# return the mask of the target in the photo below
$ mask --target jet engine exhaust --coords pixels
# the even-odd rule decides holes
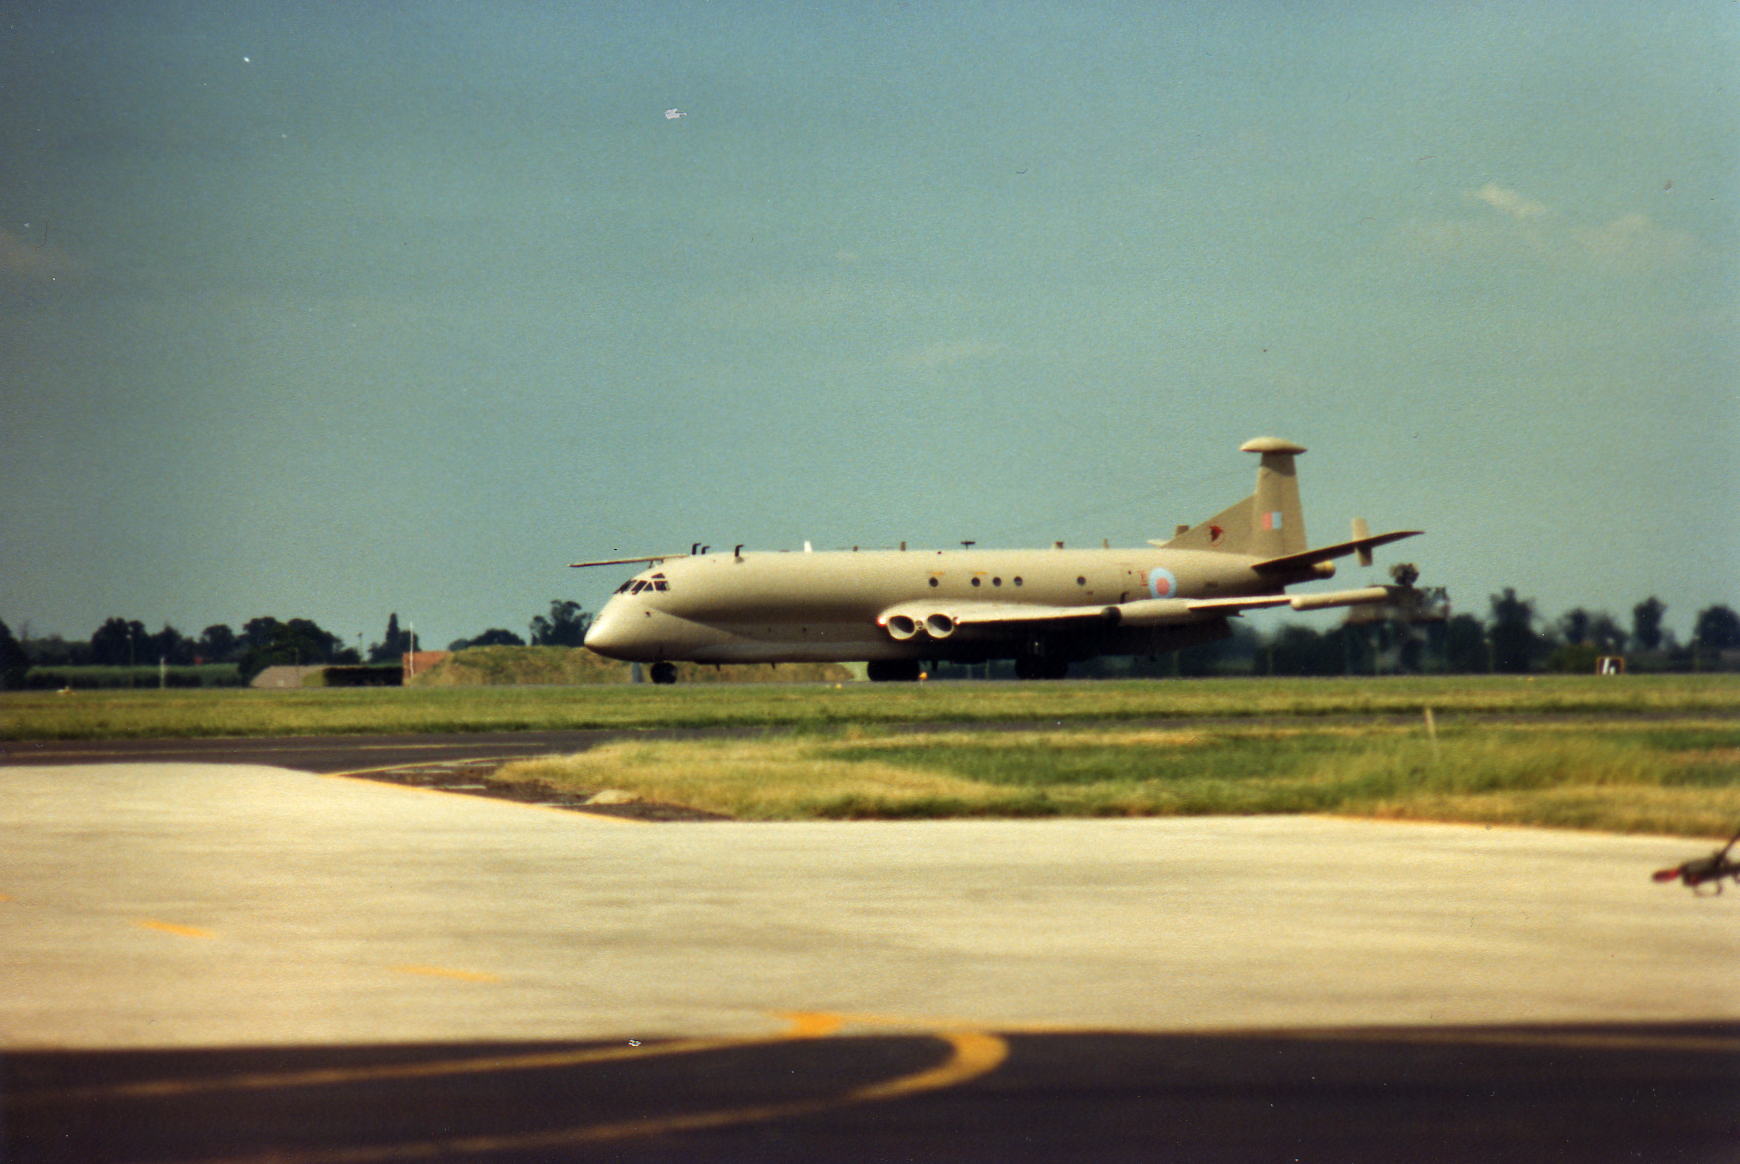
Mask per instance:
[[[909,616],[901,614],[890,617],[885,625],[891,637],[898,641],[906,641],[911,639],[920,631],[920,624]]]
[[[882,624],[892,638],[899,642],[906,642],[920,635],[939,640],[948,638],[954,634],[960,625],[954,615],[939,611],[919,618],[903,613],[894,614],[887,617]]]
[[[958,625],[957,621],[950,615],[940,612],[929,615],[925,620],[924,626],[928,634],[934,639],[946,639],[954,633]]]

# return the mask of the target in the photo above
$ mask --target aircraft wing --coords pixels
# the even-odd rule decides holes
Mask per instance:
[[[939,600],[900,603],[885,610],[877,617],[879,625],[887,626],[892,620],[904,617],[921,622],[939,614],[957,625],[977,625],[1069,621],[1112,621],[1105,606],[1061,606],[1034,604],[973,601],[952,602]]]
[[[936,600],[899,603],[880,612],[876,623],[898,642],[923,634],[937,639],[947,638],[963,627],[1075,622],[1114,622],[1117,616],[1106,606],[1058,606],[1034,604]]]
[[[1038,624],[1096,623],[1135,627],[1173,625],[1200,622],[1215,616],[1236,616],[1249,609],[1285,607],[1300,611],[1384,602],[1392,596],[1390,588],[1379,586],[1358,589],[1298,595],[1281,594],[1203,599],[1147,599],[1111,605],[1060,606],[1021,603],[924,601],[904,602],[880,612],[876,622],[900,642],[919,634],[944,639],[962,627]]]
[[[1384,602],[1391,597],[1391,587],[1375,586],[1360,589],[1293,595],[1281,594],[1205,599],[1144,599],[1107,608],[1116,614],[1116,621],[1125,626],[1153,626],[1200,621],[1205,615],[1236,616],[1247,610],[1281,607],[1301,611]]]

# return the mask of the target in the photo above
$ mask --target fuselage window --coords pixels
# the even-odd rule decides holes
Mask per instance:
[[[976,576],[971,579],[971,585],[974,587],[980,587],[982,584],[982,579]]]
[[[1086,586],[1086,580],[1084,576],[1079,576],[1076,580],[1078,586]]]
[[[993,586],[999,587],[1003,584],[1003,580],[999,577],[993,577]]]
[[[1012,583],[1017,587],[1021,587],[1023,584],[1023,580],[1021,576],[1015,576]]]
[[[933,576],[929,580],[929,586],[936,589],[939,585],[939,579]]]

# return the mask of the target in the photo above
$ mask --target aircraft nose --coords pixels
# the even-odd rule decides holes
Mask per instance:
[[[607,602],[604,608],[588,628],[583,641],[585,647],[599,654],[612,658],[627,659],[632,656],[633,637],[630,631],[630,611],[625,611],[616,602]]]

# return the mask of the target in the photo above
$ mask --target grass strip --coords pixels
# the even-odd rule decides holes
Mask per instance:
[[[1657,716],[1698,714],[1740,716],[1740,674],[1606,677],[1394,677],[1355,679],[1222,679],[1039,683],[809,684],[713,684],[662,688],[622,685],[345,689],[22,692],[0,694],[0,739],[94,739],[769,726],[820,731],[854,725],[944,723],[1110,723],[1175,719],[1370,716],[1417,717],[1427,707],[1446,718],[1477,715]]]
[[[999,733],[882,733],[872,728],[726,741],[635,741],[607,744],[580,755],[514,763],[497,778],[546,783],[567,791],[617,790],[660,801],[756,820],[992,817],[1233,815],[1310,813],[1724,837],[1740,824],[1740,729],[1720,721],[1681,720],[1576,733],[1561,725],[1456,725],[1431,738],[1418,726],[1217,727],[1211,730],[1087,728]]]

